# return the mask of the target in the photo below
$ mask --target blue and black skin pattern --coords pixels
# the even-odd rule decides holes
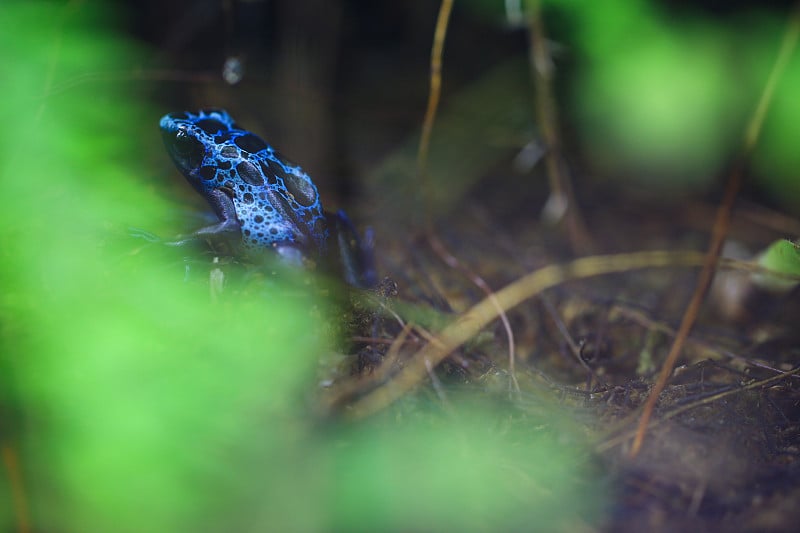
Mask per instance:
[[[298,166],[288,161],[258,136],[239,127],[225,110],[207,109],[195,113],[185,112],[170,113],[160,119],[160,128],[167,151],[177,167],[190,183],[209,203],[219,219],[219,223],[194,231],[194,237],[232,236],[240,240],[247,251],[273,250],[286,262],[294,266],[335,262],[347,282],[358,287],[375,286],[375,274],[372,265],[371,235],[362,242],[344,212],[328,213],[323,210],[317,188],[307,174]]]

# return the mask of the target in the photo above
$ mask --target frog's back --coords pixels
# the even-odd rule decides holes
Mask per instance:
[[[261,249],[289,244],[316,255],[322,254],[327,237],[327,228],[318,192],[310,178],[300,167],[289,162],[258,136],[239,127],[225,110],[210,109],[192,113],[184,112],[167,114],[161,121],[161,128],[168,143],[168,150],[179,169],[199,192],[208,198],[214,190],[222,191],[233,201],[244,245],[252,249]],[[177,130],[184,139],[182,146],[175,142]]]

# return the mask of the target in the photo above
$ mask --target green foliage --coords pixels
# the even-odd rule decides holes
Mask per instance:
[[[25,496],[36,531],[219,531],[400,529],[502,529],[524,524],[525,529],[544,529],[594,507],[576,485],[591,470],[581,467],[582,450],[562,445],[572,431],[532,431],[547,420],[510,420],[506,411],[474,409],[471,417],[434,417],[432,422],[387,421],[387,427],[330,425],[316,428],[306,406],[318,358],[325,348],[322,321],[325,305],[303,291],[278,284],[256,291],[231,285],[218,299],[209,297],[206,268],[190,265],[187,284],[179,252],[125,237],[129,225],[170,237],[179,227],[165,223],[177,209],[158,193],[175,172],[162,152],[155,123],[160,114],[137,99],[124,79],[110,83],[104,74],[139,60],[129,45],[117,36],[96,3],[4,2],[0,8],[0,79],[6,127],[0,129],[0,176],[6,200],[0,214],[0,325],[0,439],[20,455],[23,485],[14,485],[7,469],[0,470],[0,530],[14,530],[19,520],[8,506],[12,485]]]
[[[574,91],[574,100],[582,121],[582,133],[596,161],[612,172],[636,173],[636,178],[664,188],[709,182],[726,156],[731,141],[729,128],[740,116],[735,111],[735,92],[727,90],[725,55],[725,43],[711,26],[692,26],[669,19],[648,1],[623,2],[614,0],[597,7],[583,9],[572,3],[573,13],[580,24],[575,33],[580,51],[589,63],[580,72]]]
[[[772,243],[758,258],[758,264],[778,274],[791,276],[795,279],[781,277],[769,274],[757,274],[753,279],[762,287],[777,292],[787,292],[793,289],[798,283],[797,279],[800,275],[800,245],[785,239],[781,239]]]
[[[568,14],[574,25],[570,38],[579,67],[572,91],[573,108],[580,120],[581,134],[595,163],[606,170],[606,175],[626,176],[662,190],[703,186],[712,182],[740,149],[747,119],[752,113],[778,52],[780,35],[785,31],[785,18],[756,12],[719,21],[688,10],[682,11],[646,0],[610,0],[594,6],[572,0],[548,1],[551,8]],[[795,134],[800,112],[795,94],[800,78],[800,60],[797,53],[780,83],[755,159],[759,177],[778,200],[797,207],[800,187]]]
[[[574,68],[574,75],[565,68],[556,72],[557,79],[569,81],[568,98],[559,98],[563,118],[578,129],[582,150],[590,156],[589,161],[605,177],[628,180],[660,193],[702,189],[714,183],[741,149],[746,124],[757,104],[777,55],[789,17],[762,7],[732,8],[729,16],[719,19],[688,4],[680,7],[652,0],[609,0],[593,3],[580,0],[542,0],[543,16],[548,38],[554,40],[555,65]],[[800,119],[800,100],[795,96],[800,82],[800,55],[796,50],[776,90],[753,160],[753,179],[777,202],[795,211],[800,210],[800,151],[796,147],[796,132]],[[526,0],[505,3],[494,0],[466,0],[456,6],[488,22],[524,24],[534,2]],[[431,151],[432,169],[441,153],[434,146]],[[449,101],[444,102],[441,119],[447,119]],[[482,80],[487,83],[496,73],[490,70]],[[451,146],[458,146],[458,136],[447,139]],[[473,140],[470,151],[482,143]],[[483,99],[496,106],[495,99]],[[461,170],[452,175],[466,176]],[[448,175],[440,171],[435,176]]]
[[[800,100],[797,96],[797,89],[800,85],[800,53],[795,51],[785,72],[784,76],[776,90],[773,107],[766,120],[763,136],[754,156],[753,165],[757,181],[775,200],[800,212],[800,152],[797,140],[800,121]]]
[[[452,419],[387,428],[371,424],[346,433],[348,445],[328,452],[333,464],[332,477],[339,481],[338,489],[331,493],[333,522],[345,530],[387,530],[418,531],[422,530],[487,531],[507,530],[548,531],[576,527],[576,517],[598,511],[603,502],[589,493],[595,482],[574,477],[576,454],[581,452],[572,432],[561,433],[562,442],[550,431],[532,430],[533,418],[521,423],[507,414],[464,401],[457,409],[458,413]],[[576,470],[591,476],[592,469],[584,465]]]
[[[8,199],[2,212],[3,286],[0,400],[5,412],[17,414],[3,421],[5,443],[21,447],[27,492],[36,529],[74,531],[177,531],[214,515],[206,510],[222,504],[235,505],[244,488],[229,481],[224,494],[198,489],[198,481],[221,490],[232,469],[247,472],[248,462],[273,447],[280,433],[261,430],[263,420],[285,415],[296,402],[299,384],[308,385],[321,342],[307,310],[317,303],[275,293],[270,300],[245,296],[212,304],[205,289],[182,283],[183,267],[169,268],[157,261],[171,258],[138,241],[121,238],[129,225],[170,232],[157,226],[171,207],[148,189],[144,153],[161,151],[156,124],[159,113],[140,105],[122,83],[80,83],[81,79],[134,61],[130,47],[82,20],[89,8],[76,12],[46,3],[4,4],[0,20],[15,22],[0,33],[4,86],[3,114],[15,122],[2,130],[2,183]],[[8,509],[3,509],[2,529],[11,529]],[[260,433],[259,448],[247,444]]]

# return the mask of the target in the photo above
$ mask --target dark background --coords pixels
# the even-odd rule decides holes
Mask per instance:
[[[318,179],[320,187],[341,198],[353,198],[361,169],[393,149],[399,141],[420,128],[427,98],[430,51],[439,4],[431,0],[407,0],[400,2],[376,2],[368,0],[188,1],[163,2],[150,0],[129,3],[124,23],[135,37],[146,44],[165,73],[155,95],[166,111],[209,105],[227,108],[240,122],[258,131]],[[502,1],[456,0],[449,27],[444,56],[443,99],[483,74],[490,67],[510,57],[527,57],[527,34],[523,28],[510,26],[504,14]],[[582,66],[582,58],[570,46],[572,29],[569,18],[554,7],[546,6],[545,21],[550,39],[557,44],[557,96],[569,140],[570,104],[558,89],[569,84],[571,73]],[[755,6],[784,10],[791,2],[708,1],[660,2],[661,8],[677,17],[701,14],[711,17],[732,17]],[[243,66],[243,81],[231,87],[220,76],[226,58],[239,57]]]

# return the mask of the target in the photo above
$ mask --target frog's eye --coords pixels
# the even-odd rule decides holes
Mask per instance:
[[[177,153],[184,156],[190,155],[192,151],[196,149],[196,147],[199,143],[183,129],[179,129],[175,134],[175,141],[174,146]]]
[[[190,167],[199,166],[202,161],[205,151],[204,147],[201,142],[187,132],[185,129],[181,128],[174,133],[171,145],[175,155],[186,163]]]

